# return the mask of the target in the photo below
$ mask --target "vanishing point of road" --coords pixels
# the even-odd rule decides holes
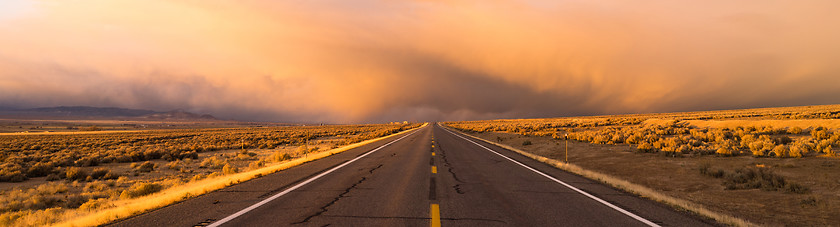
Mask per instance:
[[[434,124],[412,131],[412,132],[353,149],[302,165],[238,184],[114,223],[113,226],[711,226],[718,224],[646,199],[635,196],[596,182],[552,167],[504,149],[468,137]]]

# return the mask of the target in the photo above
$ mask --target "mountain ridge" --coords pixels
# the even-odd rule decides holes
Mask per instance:
[[[134,118],[154,120],[220,120],[209,114],[198,114],[179,109],[164,112],[142,109],[136,109],[113,107],[72,106],[56,106],[54,107],[43,107],[22,109],[4,108],[0,108],[0,115],[13,116],[36,117],[43,117],[60,118],[64,117],[75,118]]]

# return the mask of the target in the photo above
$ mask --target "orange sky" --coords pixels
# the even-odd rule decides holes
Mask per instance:
[[[160,110],[181,109],[214,114],[221,118],[294,122],[379,122],[409,120],[450,120],[653,112],[840,103],[840,43],[840,32],[833,23],[840,20],[838,0],[792,1],[684,1],[662,0],[620,1],[500,1],[386,1],[380,0],[340,1],[97,0],[60,1],[6,0],[0,3],[0,106],[27,107],[70,105],[111,106]]]

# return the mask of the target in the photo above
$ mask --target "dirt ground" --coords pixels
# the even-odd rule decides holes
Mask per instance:
[[[568,156],[569,162],[587,169],[616,177],[657,190],[669,196],[694,202],[714,211],[735,216],[756,224],[771,226],[840,226],[840,159],[835,157],[780,158],[757,158],[748,156],[722,157],[710,155],[695,157],[669,157],[661,154],[636,152],[636,149],[627,145],[601,145],[568,140]],[[724,180],[701,174],[700,169],[702,165],[729,171],[744,167],[759,167],[766,168],[790,181],[800,184],[808,188],[809,192],[801,194],[778,191],[767,191],[760,189],[745,189],[727,190],[723,184]],[[555,140],[550,137],[531,137],[514,134],[486,132],[470,134],[492,141],[499,142],[531,153],[558,160],[564,160],[564,140]],[[527,139],[532,145],[522,145]]]

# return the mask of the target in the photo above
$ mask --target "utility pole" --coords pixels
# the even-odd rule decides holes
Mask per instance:
[[[565,162],[568,163],[568,133],[566,133],[565,136]]]

